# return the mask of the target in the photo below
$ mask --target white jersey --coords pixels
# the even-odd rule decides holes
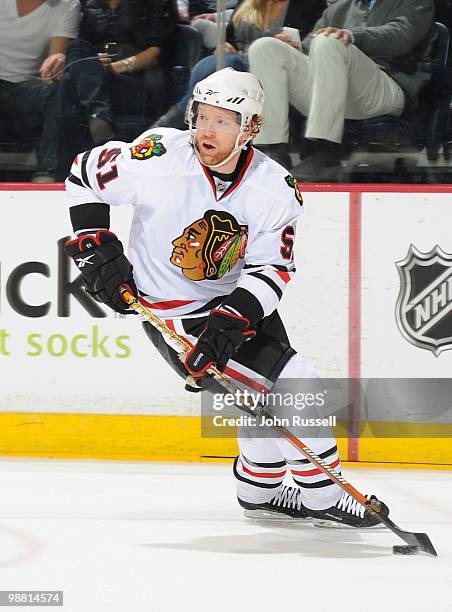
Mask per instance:
[[[191,145],[189,132],[157,127],[144,133],[131,144],[113,141],[77,156],[66,183],[70,207],[93,203],[105,203],[112,206],[132,203],[134,210],[127,255],[133,266],[133,272],[142,303],[161,317],[168,318],[199,316],[218,304],[237,287],[248,290],[259,300],[265,317],[275,310],[287,283],[294,273],[293,247],[297,219],[301,211],[302,200],[296,180],[278,164],[250,146],[244,165],[236,179],[231,185],[212,177],[195,155]]]

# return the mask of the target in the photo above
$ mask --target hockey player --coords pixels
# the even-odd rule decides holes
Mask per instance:
[[[132,143],[114,141],[77,155],[66,183],[75,238],[67,243],[66,252],[73,258],[92,297],[120,313],[130,313],[117,290],[125,282],[143,305],[165,320],[168,325],[194,345],[184,364],[159,331],[145,321],[144,330],[159,352],[182,377],[189,374],[202,379],[211,363],[227,370],[228,375],[252,386],[253,379],[262,378],[275,393],[284,378],[307,378],[317,376],[312,368],[291,346],[276,307],[294,272],[293,246],[297,220],[301,210],[302,199],[296,181],[282,167],[250,145],[262,122],[263,92],[258,80],[251,74],[226,68],[198,83],[187,111],[189,132],[160,127],[144,133]],[[247,516],[294,517],[322,525],[372,527],[378,522],[349,496],[310,463],[283,438],[239,438],[240,454],[234,463],[238,499]],[[127,256],[119,239],[109,228],[109,207],[130,203],[135,207]],[[311,448],[334,468],[340,471],[340,460],[333,434],[307,441]],[[291,471],[297,487],[282,485],[287,468]]]

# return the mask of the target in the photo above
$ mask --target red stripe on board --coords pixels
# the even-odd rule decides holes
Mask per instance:
[[[165,301],[154,303],[147,302],[144,298],[138,296],[138,301],[144,305],[151,308],[158,310],[164,310],[171,309],[187,305],[192,303],[196,300],[179,300]]]
[[[359,194],[369,193],[452,193],[452,184],[400,184],[396,183],[392,184],[380,183],[366,184],[353,183],[329,184],[303,183],[302,187],[300,188],[302,192],[338,192],[361,193]]]
[[[319,475],[323,473],[321,470],[316,468],[311,470],[305,471],[296,471],[292,469],[291,468],[291,473],[295,475],[302,476],[312,476]],[[336,461],[331,464],[329,464],[330,468],[334,469],[336,467],[340,464],[341,461],[339,457]]]
[[[250,475],[260,478],[280,478],[285,476],[286,470],[280,472],[272,473],[260,473],[254,472],[250,470],[241,462],[242,467],[243,471]]]
[[[354,192],[349,195],[349,307],[348,330],[348,365],[349,387],[349,400],[350,404],[348,429],[349,433],[348,444],[348,461],[359,461],[359,427],[361,412],[361,395],[360,388],[361,366],[361,254],[362,232],[361,228],[362,216],[362,193]]]
[[[64,191],[65,187],[64,183],[37,184],[31,183],[0,183],[0,191]]]

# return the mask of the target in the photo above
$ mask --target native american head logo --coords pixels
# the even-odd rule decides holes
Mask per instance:
[[[290,175],[285,176],[285,180],[288,186],[294,189],[295,193],[295,196],[300,205],[303,205],[303,198],[299,189],[299,185],[297,180],[294,176]]]
[[[411,343],[421,348],[430,349],[437,357],[442,351],[452,349],[452,254],[445,253],[439,246],[435,246],[430,252],[426,253],[419,252],[412,244],[405,259],[397,263],[401,284],[396,310],[396,318],[398,326],[403,336]]]
[[[191,280],[216,280],[222,278],[225,273],[233,269],[239,259],[243,259],[247,243],[248,226],[238,224],[237,220],[229,213],[222,211],[208,210],[202,218],[196,220],[184,229],[183,234],[172,241],[174,248],[170,260],[174,265],[182,269],[183,275]]]
[[[141,160],[147,159],[153,156],[161,156],[166,153],[166,149],[160,141],[163,136],[156,134],[151,134],[151,135],[141,140],[138,144],[131,147],[131,158]]]

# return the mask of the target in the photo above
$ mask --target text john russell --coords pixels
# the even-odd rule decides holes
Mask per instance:
[[[242,415],[235,417],[228,417],[217,415],[211,420],[215,427],[270,427],[274,426],[289,427],[336,427],[336,416],[331,416],[323,418],[304,418],[299,415],[294,415],[289,418],[273,416],[275,417]]]

